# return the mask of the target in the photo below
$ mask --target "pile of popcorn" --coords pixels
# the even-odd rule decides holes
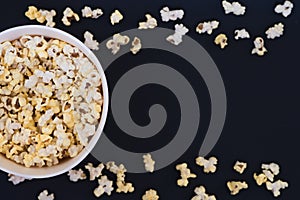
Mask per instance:
[[[62,159],[77,156],[82,149],[87,145],[90,137],[94,134],[100,119],[103,101],[102,94],[100,74],[94,64],[77,48],[63,41],[57,39],[47,38],[40,36],[25,35],[13,41],[4,41],[0,45],[0,152],[8,158],[27,167],[39,166],[38,167],[57,165]]]

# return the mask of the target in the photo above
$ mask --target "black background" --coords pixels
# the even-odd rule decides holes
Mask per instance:
[[[192,146],[175,162],[169,166],[152,174],[127,174],[127,180],[134,182],[136,190],[133,194],[118,194],[114,192],[110,198],[103,195],[102,199],[140,199],[146,189],[152,188],[157,190],[161,199],[190,199],[194,194],[193,189],[199,185],[205,185],[208,193],[215,194],[218,199],[259,199],[270,200],[274,198],[271,192],[264,187],[258,187],[252,177],[252,173],[260,171],[260,163],[277,162],[281,167],[281,173],[276,177],[290,182],[289,188],[283,191],[279,199],[291,200],[299,198],[297,193],[300,188],[299,180],[300,176],[299,167],[299,144],[298,135],[300,131],[299,120],[300,107],[299,78],[299,6],[300,2],[293,1],[295,6],[291,15],[287,18],[273,12],[275,5],[284,1],[251,1],[241,0],[240,2],[248,7],[245,16],[225,15],[220,1],[184,1],[180,0],[164,1],[135,1],[131,0],[121,1],[108,0],[86,1],[63,0],[57,1],[24,1],[8,0],[1,10],[0,16],[0,31],[19,25],[30,24],[37,24],[37,22],[28,20],[24,15],[28,5],[35,5],[39,8],[55,9],[57,13],[55,19],[57,23],[56,27],[66,31],[83,40],[83,33],[87,30],[91,31],[98,41],[103,41],[114,33],[138,27],[138,21],[144,21],[144,15],[149,12],[158,20],[159,26],[173,29],[175,22],[162,23],[159,12],[162,7],[167,5],[171,8],[182,8],[186,11],[182,21],[191,31],[187,34],[199,42],[208,52],[216,63],[223,78],[227,94],[228,106],[226,122],[221,136],[217,144],[210,154],[218,157],[219,162],[217,173],[210,175],[204,174],[200,168],[195,165],[194,160],[200,147],[204,134],[200,131]],[[147,114],[147,108],[154,103],[160,103],[165,106],[168,112],[168,121],[162,133],[150,143],[129,140],[123,140],[120,146],[137,152],[146,152],[164,146],[176,133],[179,105],[173,93],[158,85],[143,86],[133,95],[130,107],[132,118],[140,125],[148,124]],[[97,186],[96,182],[83,181],[76,183],[70,182],[66,174],[48,179],[27,181],[16,186],[7,181],[7,174],[1,171],[0,176],[1,199],[21,199],[28,200],[37,199],[37,195],[44,189],[48,189],[50,193],[55,193],[56,199],[71,199],[75,200],[96,199],[93,195],[93,190]],[[193,70],[189,64],[172,55],[160,54],[142,50],[137,56],[127,55],[122,57],[112,65],[106,73],[111,92],[113,83],[125,72],[139,63],[149,62],[149,54],[156,55],[153,59],[158,61],[169,60],[168,65],[178,70],[190,81],[198,96],[208,99],[205,83],[195,86],[195,80],[202,79]],[[253,37],[260,35],[266,38],[264,33],[267,28],[278,22],[284,22],[285,30],[283,37],[272,40],[266,40],[267,54],[261,58],[250,54],[253,44]],[[84,5],[102,8],[104,12],[103,16],[96,20],[84,18],[68,27],[64,26],[60,21],[64,8],[68,6],[81,15],[81,10]],[[191,180],[187,188],[180,188],[175,184],[179,174],[175,169],[175,165],[181,162],[187,162],[192,171],[197,174],[199,178]],[[220,21],[220,27],[211,35],[200,35],[195,32],[195,28],[199,21],[216,19]],[[247,180],[250,188],[232,197],[225,185],[227,180]],[[105,131],[116,144],[118,138],[127,138],[114,123],[111,115],[109,115]],[[229,36],[229,44],[223,51],[213,43],[214,37],[222,31]],[[233,30],[244,27],[251,33],[251,39],[235,41],[233,37]],[[124,15],[124,20],[119,24],[111,26],[109,20],[109,14],[115,9],[119,9]],[[248,168],[244,174],[240,175],[233,171],[232,167],[236,160],[248,161]],[[209,100],[203,100],[200,105],[202,110],[206,110],[207,117],[203,117],[203,127],[207,126],[209,114]],[[77,167],[81,167],[88,162],[99,163],[90,155]],[[150,94],[158,96],[157,98],[147,98]]]

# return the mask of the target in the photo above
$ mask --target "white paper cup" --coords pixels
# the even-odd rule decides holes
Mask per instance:
[[[103,105],[100,122],[96,131],[95,135],[92,136],[88,144],[76,157],[72,158],[68,158],[61,160],[59,164],[49,167],[32,167],[28,168],[24,166],[6,158],[4,154],[0,154],[0,169],[8,173],[9,173],[27,178],[44,178],[53,177],[64,173],[70,170],[77,165],[89,154],[96,144],[103,130],[106,121],[109,101],[107,81],[102,67],[99,61],[92,51],[87,47],[79,40],[70,34],[64,31],[58,29],[45,26],[41,25],[24,25],[8,29],[0,33],[0,43],[6,41],[10,41],[18,38],[24,35],[42,35],[49,38],[56,38],[60,40],[64,41],[80,49],[90,60],[97,68],[101,77],[102,84],[103,98]]]

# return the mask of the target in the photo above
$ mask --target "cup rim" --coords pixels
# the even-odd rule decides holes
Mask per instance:
[[[67,158],[68,160],[64,161],[55,165],[48,167],[32,167],[28,168],[23,165],[15,163],[14,161],[10,160],[1,154],[0,157],[0,170],[4,171],[8,173],[12,174],[26,178],[48,178],[63,174],[70,170],[76,166],[85,159],[95,146],[99,139],[103,131],[104,127],[107,117],[109,102],[109,96],[107,80],[103,69],[101,64],[99,60],[93,52],[82,42],[79,39],[67,32],[57,28],[44,26],[45,25],[23,25],[19,26],[13,27],[0,32],[0,43],[6,41],[10,41],[18,38],[24,35],[40,35],[51,38],[56,38],[60,40],[64,41],[80,49],[84,54],[96,67],[100,75],[102,84],[102,90],[103,102],[101,116],[97,129],[95,133],[91,138],[89,142],[78,155],[73,158]],[[11,170],[14,166],[18,170]],[[2,162],[7,160],[6,164]],[[4,39],[6,38],[13,38],[11,39]],[[50,173],[50,169],[52,170]],[[11,167],[9,166],[14,165]]]

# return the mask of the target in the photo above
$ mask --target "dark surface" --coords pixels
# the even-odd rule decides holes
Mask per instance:
[[[208,1],[186,2],[174,0],[162,2],[154,1],[68,1],[64,0],[56,1],[19,1],[9,0],[1,10],[0,31],[19,25],[38,23],[27,19],[24,15],[28,5],[35,5],[40,8],[53,9],[57,11],[56,21],[57,27],[70,33],[82,40],[84,31],[89,30],[94,34],[98,41],[104,40],[114,33],[137,27],[139,21],[144,20],[144,14],[149,12],[157,19],[160,26],[173,29],[174,23],[161,23],[159,11],[165,4],[172,8],[182,8],[186,11],[182,22],[191,29],[188,35],[199,42],[209,53],[217,65],[225,83],[228,103],[227,117],[223,132],[217,144],[210,154],[219,157],[218,171],[212,175],[205,175],[200,168],[195,165],[194,161],[204,136],[199,134],[193,144],[183,156],[170,166],[151,174],[127,174],[127,180],[134,182],[136,190],[133,194],[119,194],[115,193],[109,198],[104,195],[101,199],[140,199],[145,190],[152,188],[157,190],[161,199],[189,199],[194,195],[193,188],[199,185],[205,185],[209,194],[216,194],[218,199],[239,199],[248,200],[257,199],[270,200],[274,198],[271,192],[262,187],[258,187],[253,180],[252,176],[253,172],[260,171],[260,164],[274,161],[281,165],[281,173],[276,177],[288,181],[290,185],[278,199],[292,200],[299,199],[297,193],[300,187],[299,180],[300,176],[299,167],[299,144],[298,135],[300,131],[299,120],[300,107],[299,80],[299,8],[300,2],[294,1],[295,6],[291,16],[285,18],[273,12],[274,6],[284,1],[240,1],[247,6],[247,13],[243,16],[225,15],[219,1]],[[97,186],[96,182],[83,181],[76,183],[69,182],[66,174],[44,180],[36,180],[28,181],[16,186],[7,181],[7,175],[1,171],[0,176],[1,195],[0,199],[21,199],[28,200],[37,199],[37,195],[44,189],[48,189],[50,193],[55,193],[56,199],[71,199],[75,200],[96,199],[93,195],[93,189]],[[138,109],[131,105],[132,118],[140,125],[147,124],[148,120],[137,111],[142,109],[154,103],[162,103],[167,109],[170,121],[175,124],[178,117],[176,112],[179,106],[174,96],[166,88],[145,86],[133,96],[132,100]],[[69,6],[79,13],[84,5],[103,8],[105,14],[97,20],[89,19],[83,19],[78,23],[73,23],[71,27],[65,27],[60,21],[64,8]],[[273,40],[266,40],[266,46],[269,51],[263,58],[249,54],[253,45],[253,38],[258,35],[265,37],[264,33],[267,28],[278,22],[283,22],[285,26],[284,36]],[[170,141],[176,132],[176,127],[166,124],[170,127],[164,129],[165,133],[155,139],[156,145],[145,144],[131,140],[122,147],[132,151],[145,152],[158,148]],[[111,67],[107,73],[108,83],[112,83],[125,72],[120,68],[131,68],[137,63],[143,63],[146,51],[135,57],[122,58],[123,62],[119,66]],[[175,185],[179,174],[175,169],[176,163],[188,162],[191,169],[197,174],[199,178],[191,180],[187,188],[181,188]],[[199,35],[193,30],[199,21],[216,19],[221,22],[219,29],[211,35]],[[241,192],[236,196],[231,196],[225,185],[226,180],[247,180],[250,189]],[[182,63],[186,68],[185,75],[192,84],[197,94],[206,95],[203,86],[193,85],[193,81],[198,78],[187,63]],[[229,46],[223,51],[213,43],[214,37],[222,31],[229,36]],[[233,36],[233,30],[245,26],[252,36],[251,40],[234,41]],[[112,27],[109,22],[109,15],[116,7],[126,16],[121,23]],[[232,167],[236,160],[248,161],[248,168],[244,174],[240,175],[233,171]],[[105,129],[108,134],[117,134],[118,127],[109,121]],[[149,92],[156,94],[164,94],[160,98],[144,101]],[[89,155],[78,167],[82,166],[90,161],[95,163],[99,162]],[[168,65],[177,69],[179,60],[173,59]],[[122,137],[113,135],[111,139]],[[201,109],[206,106],[204,101]],[[158,61],[161,55],[157,54]]]

